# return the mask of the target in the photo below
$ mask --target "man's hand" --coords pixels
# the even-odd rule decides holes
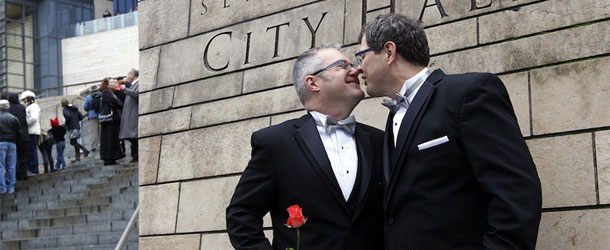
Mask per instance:
[[[121,90],[125,89],[126,88],[125,85],[119,85]]]

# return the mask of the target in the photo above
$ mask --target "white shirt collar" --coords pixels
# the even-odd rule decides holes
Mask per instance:
[[[326,126],[326,121],[327,115],[321,113],[316,111],[309,111],[309,112],[312,116],[316,122],[316,124],[321,124],[321,126]]]
[[[420,86],[430,74],[430,70],[426,67],[418,73],[405,81],[399,93],[403,94],[403,96],[408,88],[409,88],[418,81],[417,81],[420,77],[424,77],[424,81],[419,82]],[[415,91],[411,92],[407,98],[412,99],[412,95],[413,97],[417,91]],[[415,87],[416,90],[419,88]]]

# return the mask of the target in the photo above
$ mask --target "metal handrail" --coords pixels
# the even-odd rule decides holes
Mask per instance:
[[[44,88],[36,89],[32,89],[30,90],[37,94],[37,96],[41,95],[45,92],[48,94],[44,97],[49,97],[49,91],[56,90],[62,90],[62,95],[66,95],[65,91],[64,90],[68,88],[72,88],[81,86],[85,86],[93,84],[100,84],[103,79],[99,79],[99,80],[92,81],[79,83],[67,85],[64,85],[56,87]],[[121,77],[126,78],[126,76],[118,76],[116,77]],[[82,92],[78,94],[82,94]]]
[[[135,221],[138,215],[139,211],[139,203],[131,218],[120,239],[115,248],[115,250],[121,250],[124,246],[127,240],[127,238],[129,234],[133,228],[135,224]]]

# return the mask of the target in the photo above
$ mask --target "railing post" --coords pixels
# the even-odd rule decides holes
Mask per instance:
[[[135,224],[135,220],[137,219],[139,211],[139,203],[131,218],[128,223],[127,227],[125,229],[115,249],[116,250],[121,250],[124,246],[127,240],[127,238],[129,234],[133,228]]]

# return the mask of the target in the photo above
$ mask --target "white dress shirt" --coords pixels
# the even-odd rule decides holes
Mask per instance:
[[[323,144],[334,173],[341,190],[346,201],[349,199],[355,183],[358,169],[358,157],[355,138],[354,135],[343,129],[336,129],[327,134],[325,127],[327,115],[314,111],[309,112],[316,121],[316,126]]]
[[[404,95],[407,90],[414,84],[418,84],[414,91],[407,96],[407,101],[410,106],[416,94],[423,83],[431,73],[427,67],[421,71],[417,74],[411,78],[405,81],[402,88],[399,93]],[[397,140],[401,124],[404,117],[408,109],[401,105],[396,113],[393,118],[393,126],[394,146],[396,147]]]

